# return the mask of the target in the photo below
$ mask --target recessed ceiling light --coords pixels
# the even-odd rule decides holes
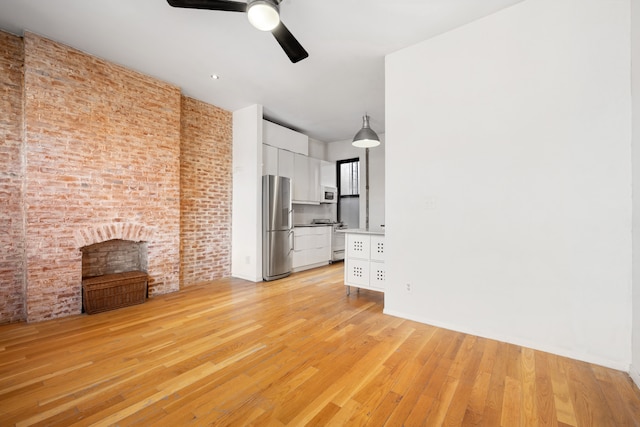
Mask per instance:
[[[219,75],[215,74],[211,74],[210,78],[214,80],[218,80],[220,77]]]

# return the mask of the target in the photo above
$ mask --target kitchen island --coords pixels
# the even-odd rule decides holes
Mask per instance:
[[[347,229],[345,230],[338,230],[346,235],[345,242],[346,249],[344,271],[344,281],[346,288],[347,295],[350,295],[350,288],[353,287],[383,292],[385,291],[385,270],[384,229]]]

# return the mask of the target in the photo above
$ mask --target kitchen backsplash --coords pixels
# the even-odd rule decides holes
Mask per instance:
[[[303,224],[310,224],[313,219],[330,219],[335,222],[337,215],[337,204],[331,204],[309,205],[301,204],[293,204],[293,221],[294,225]]]

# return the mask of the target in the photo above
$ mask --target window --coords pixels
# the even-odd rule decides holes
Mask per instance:
[[[337,162],[338,200],[338,221],[343,222],[348,228],[359,228],[359,207],[360,203],[359,198],[360,177],[359,172],[359,158],[343,160]]]

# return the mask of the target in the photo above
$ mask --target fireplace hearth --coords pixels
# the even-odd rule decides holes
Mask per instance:
[[[108,274],[90,278],[83,280],[82,286],[83,290],[83,307],[85,312],[92,314],[138,304],[144,303],[147,297],[147,290],[148,274],[142,271],[130,271],[121,273]]]

